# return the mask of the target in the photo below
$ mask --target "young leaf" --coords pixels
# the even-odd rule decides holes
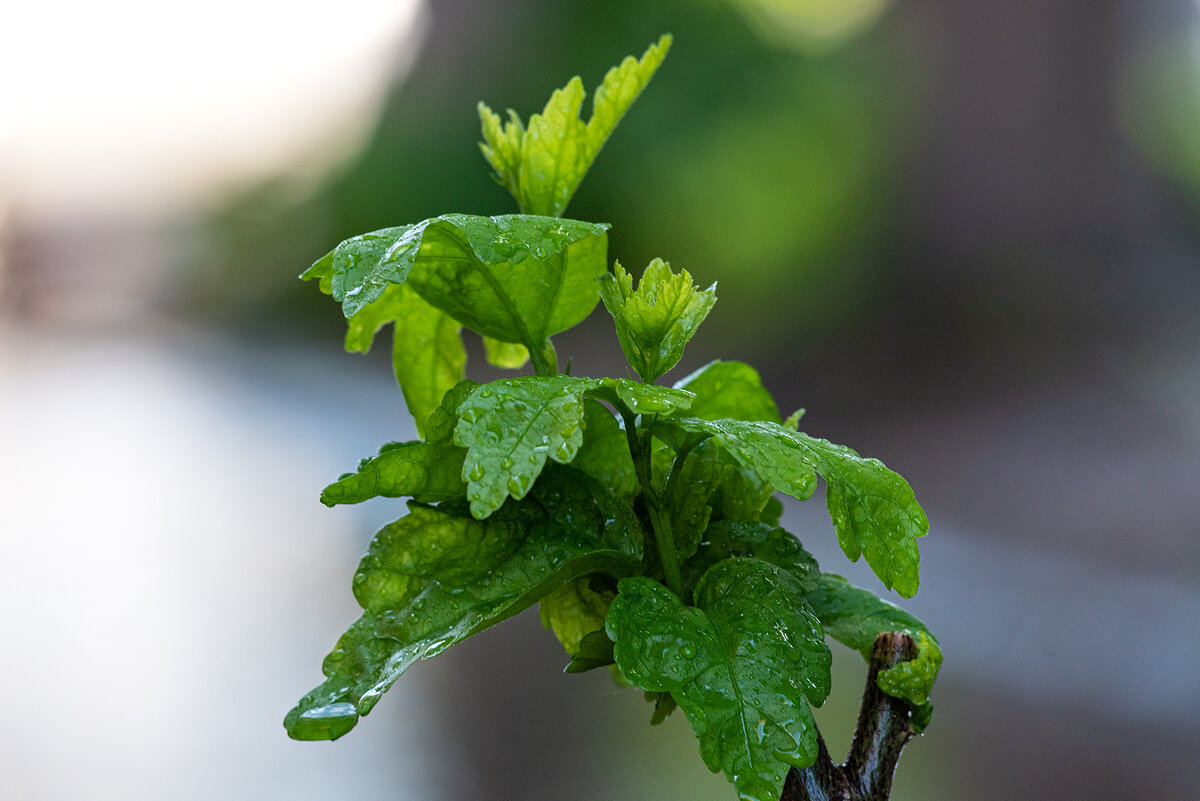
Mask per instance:
[[[527,348],[520,344],[504,342],[488,337],[483,337],[486,357],[489,363],[497,367],[508,369],[518,369],[524,366],[529,360],[529,353]]]
[[[584,125],[580,113],[585,94],[581,80],[576,76],[563,88],[555,91],[541,114],[532,114],[527,128],[514,111],[508,110],[509,120],[505,123],[482,101],[478,107],[482,125],[481,152],[495,171],[496,180],[509,190],[523,213],[556,217],[562,214],[581,181],[617,124],[649,81],[668,51],[672,37],[665,35],[647,50],[640,60],[629,57],[608,72],[595,94],[591,119]]]
[[[539,613],[543,626],[553,632],[568,654],[580,654],[584,637],[595,632],[603,632],[607,613],[615,594],[615,589],[601,576],[584,576],[569,582],[565,583],[541,599]]]
[[[504,379],[480,386],[458,409],[460,419],[453,438],[458,445],[467,449],[461,477],[467,482],[472,515],[481,519],[498,509],[509,495],[520,500],[531,488],[549,458],[565,465],[574,459],[582,443],[585,421],[584,392],[596,383],[590,379],[557,376]]]
[[[780,423],[782,419],[778,408],[770,393],[763,387],[758,373],[752,366],[736,361],[713,361],[674,384],[675,388],[689,391],[697,397],[687,412],[690,416],[713,420],[725,418]]]
[[[587,484],[578,480],[578,472],[564,469],[547,473],[531,497],[482,522],[455,508],[414,507],[411,514],[379,533],[355,576],[355,596],[367,611],[341,638],[322,666],[327,679],[288,713],[284,723],[292,737],[300,739],[336,739],[350,730],[409,666],[527,608],[566,581],[594,572],[620,577],[640,571],[640,539],[625,526],[614,526]]]
[[[832,574],[823,574],[807,599],[824,626],[825,632],[844,644],[860,652],[866,660],[870,660],[875,639],[880,633],[895,631],[907,632],[917,640],[918,653],[916,658],[880,672],[877,685],[886,693],[906,700],[920,708],[928,705],[929,694],[942,662],[942,655],[936,639],[920,620],[891,603]]]
[[[453,427],[457,422],[457,407],[477,385],[472,381],[461,382],[445,394],[440,405],[430,414],[426,428],[427,440],[423,442],[395,443],[384,446],[377,457],[363,461],[356,472],[343,477],[323,490],[320,501],[328,506],[357,503],[376,497],[396,497],[411,496],[418,501],[430,503],[463,497],[467,491],[461,475],[465,451],[452,443]]]
[[[619,341],[630,364],[646,382],[651,383],[678,363],[686,346],[716,301],[715,284],[703,291],[697,291],[688,272],[673,273],[668,263],[656,258],[645,270],[635,291],[632,276],[618,263],[614,267],[614,274],[602,276],[600,283],[601,299],[614,320]]]
[[[703,759],[711,771],[721,770],[734,783],[740,798],[756,801],[778,801],[789,767],[808,767],[818,754],[817,732],[808,703],[820,705],[828,694],[830,657],[819,622],[805,604],[801,588],[789,573],[759,560],[738,558],[722,561],[707,571],[695,588],[695,606],[690,607],[664,586],[646,577],[622,579],[607,619],[608,634],[615,640],[616,661],[623,675],[648,691],[669,692],[686,714],[698,738]]]
[[[671,424],[685,431],[711,434],[735,459],[784,492],[800,500],[807,500],[815,488],[815,476],[819,473],[827,483],[827,506],[843,551],[853,562],[863,555],[882,583],[909,598],[919,589],[919,556],[916,539],[928,532],[928,521],[906,481],[877,460],[864,458],[848,448],[817,439],[774,423],[731,420],[704,420],[690,417],[671,420]]]

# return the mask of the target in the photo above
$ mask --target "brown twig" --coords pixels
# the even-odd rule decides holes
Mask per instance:
[[[790,770],[780,801],[886,801],[890,794],[893,775],[903,747],[917,732],[910,722],[911,704],[880,691],[877,682],[879,672],[916,657],[917,645],[911,636],[898,632],[884,632],[875,641],[857,727],[847,760],[843,765],[833,765],[823,740],[819,737],[819,753],[816,762],[808,768]]]

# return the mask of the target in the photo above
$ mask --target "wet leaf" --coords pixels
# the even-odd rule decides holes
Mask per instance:
[[[484,521],[474,520],[463,508],[413,506],[409,515],[383,529],[373,541],[355,576],[354,593],[366,612],[343,636],[322,665],[327,680],[303,699],[284,719],[290,735],[300,739],[335,739],[351,729],[359,716],[367,714],[387,689],[418,659],[433,657],[451,645],[534,604],[563,583],[592,572],[622,577],[640,571],[640,542],[622,525],[616,525],[575,471],[564,468],[545,474],[531,497]]]
[[[675,366],[682,357],[684,349],[716,302],[715,284],[703,291],[698,291],[686,269],[675,275],[666,262],[656,258],[648,265],[635,291],[632,277],[618,262],[614,267],[614,273],[600,278],[600,296],[614,320],[619,341],[630,364],[646,382],[652,382]]]
[[[516,113],[510,109],[506,123],[483,102],[478,105],[483,138],[480,149],[495,171],[496,180],[509,190],[523,213],[556,217],[562,214],[578,186],[613,130],[653,75],[669,49],[671,38],[668,34],[649,48],[640,60],[629,57],[608,72],[594,97],[592,116],[586,125],[579,117],[585,93],[581,79],[575,77],[563,88],[555,91],[541,113],[532,115],[527,128]]]
[[[357,503],[376,497],[399,497],[410,496],[419,501],[430,503],[463,497],[467,489],[461,475],[465,450],[456,446],[452,441],[453,426],[457,421],[457,407],[477,385],[471,381],[462,381],[443,396],[441,404],[430,415],[426,429],[427,441],[386,444],[377,456],[363,461],[356,472],[343,477],[323,490],[320,500],[328,506]]]
[[[758,522],[744,522],[725,520],[712,523],[703,535],[705,539],[694,556],[685,566],[685,577],[698,578],[712,565],[731,557],[750,557],[767,562],[788,572],[806,594],[815,590],[821,574],[817,563],[793,534],[777,526]]]
[[[928,705],[929,694],[940,668],[942,656],[937,640],[919,619],[867,590],[854,586],[839,576],[824,573],[807,598],[814,611],[821,620],[827,634],[860,653],[867,662],[871,658],[875,639],[880,633],[897,631],[909,633],[917,640],[918,654],[916,658],[879,673],[878,686],[885,692],[908,701],[920,709]]]
[[[753,421],[781,422],[780,412],[770,393],[763,387],[758,373],[752,366],[736,361],[714,361],[675,383],[676,388],[686,390],[696,395],[696,399],[688,410],[689,416],[712,420],[726,418]]]
[[[825,479],[827,506],[843,551],[853,562],[863,555],[882,583],[907,598],[919,589],[919,556],[916,539],[928,532],[928,521],[906,481],[877,460],[863,458],[849,448],[811,437],[775,423],[732,420],[704,420],[690,417],[670,420],[671,424],[685,431],[711,434],[739,463],[753,470],[764,480],[800,501],[809,498],[815,489],[817,473]]]
[[[699,740],[701,755],[710,770],[722,770],[744,800],[778,801],[789,768],[810,766],[817,757],[817,732],[808,703],[820,705],[828,694],[830,657],[819,622],[804,602],[802,588],[788,572],[756,559],[738,558],[722,561],[708,570],[695,587],[695,606],[687,607],[679,597],[657,582],[645,577],[622,579],[607,620],[609,635],[614,639],[617,664],[625,677],[651,692],[669,692],[686,715]]]

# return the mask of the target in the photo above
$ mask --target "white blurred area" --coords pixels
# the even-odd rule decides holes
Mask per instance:
[[[0,734],[0,801],[401,798],[450,783],[428,755],[438,738],[380,724],[351,744],[298,744],[285,737],[281,716],[319,679],[319,658],[358,612],[344,585],[370,528],[360,514],[330,514],[315,501],[319,487],[378,445],[378,428],[408,425],[397,407],[366,409],[328,434],[312,430],[336,403],[328,395],[294,392],[296,382],[354,366],[343,362],[318,367],[319,356],[260,352],[167,322],[150,313],[154,292],[166,279],[173,247],[195,213],[229,190],[284,172],[299,188],[353,153],[373,124],[387,89],[406,71],[422,36],[421,0],[346,0],[335,5],[256,0],[167,3],[128,0],[100,3],[50,1],[9,3],[0,14],[0,643],[0,676],[9,717]],[[424,717],[418,674],[378,716]]]
[[[192,203],[284,169],[322,174],[334,160],[355,152],[391,78],[406,71],[419,34],[420,0],[362,0],[305,6],[280,0],[213,0],[203,3],[161,3],[139,0],[92,3],[81,0],[45,0],[7,4],[0,27],[0,201],[27,215],[142,213]]]

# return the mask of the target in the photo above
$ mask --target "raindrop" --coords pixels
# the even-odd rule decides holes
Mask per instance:
[[[501,462],[501,467],[506,470],[511,469],[515,464],[514,460],[510,457],[505,457]]]
[[[471,469],[469,473],[469,480],[474,481],[480,481],[484,476],[485,472],[481,463],[476,463]],[[472,500],[477,499],[473,497]]]

